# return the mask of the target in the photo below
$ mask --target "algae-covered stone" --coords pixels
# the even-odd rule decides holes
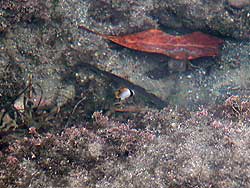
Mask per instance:
[[[225,0],[217,0],[207,1],[197,0],[193,1],[187,0],[179,0],[175,1],[173,0],[169,0],[165,1],[157,0],[155,4],[157,8],[154,14],[158,17],[160,24],[165,25],[163,26],[178,28],[183,27],[188,28],[194,30],[201,30],[209,32],[218,33],[222,35],[229,36],[237,38],[245,39],[249,39],[250,34],[249,19],[249,7],[245,6],[242,10],[235,10],[230,7]]]

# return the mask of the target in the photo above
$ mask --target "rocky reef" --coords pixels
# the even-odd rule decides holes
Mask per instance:
[[[250,2],[246,0],[174,0],[126,0],[93,0],[4,0],[0,6],[0,183],[0,187],[12,188],[17,187],[141,187],[226,187],[248,187],[250,183],[248,159],[250,152],[248,145],[249,139],[250,102],[249,97],[250,78],[249,74],[250,28]],[[79,28],[80,25],[105,35],[126,35],[155,28],[176,36],[198,31],[217,37],[224,41],[218,57],[206,57],[190,61],[178,61],[163,55],[140,52],[119,46],[94,33]],[[121,87],[129,88],[135,95],[120,101],[114,94]]]

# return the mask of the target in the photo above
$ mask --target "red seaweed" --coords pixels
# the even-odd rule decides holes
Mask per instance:
[[[133,34],[122,36],[111,36],[102,34],[91,30],[83,26],[78,26],[83,29],[87,30],[96,34],[115,43],[128,48],[140,51],[154,53],[162,54],[175,59],[180,60],[191,60],[196,59],[201,57],[218,56],[219,54],[219,47],[223,44],[223,40],[216,37],[212,36],[199,32],[193,32],[193,33],[180,36],[176,36],[168,34],[160,30],[152,29]]]

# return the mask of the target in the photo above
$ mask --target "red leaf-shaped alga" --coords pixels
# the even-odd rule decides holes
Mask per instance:
[[[200,32],[195,32],[181,36],[174,36],[163,32],[162,30],[152,29],[134,34],[122,36],[114,36],[104,35],[88,29],[83,26],[79,27],[89,31],[97,34],[113,42],[125,47],[136,50],[146,52],[156,53],[163,54],[172,58],[179,60],[191,60],[202,57],[213,56],[217,56],[219,53],[219,47],[224,41],[220,39]]]

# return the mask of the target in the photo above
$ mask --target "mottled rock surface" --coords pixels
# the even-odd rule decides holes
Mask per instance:
[[[0,187],[12,188],[17,187],[112,187],[116,188],[131,187],[167,187],[171,188],[186,187],[218,187],[222,188],[249,187],[249,155],[250,89],[249,63],[250,9],[248,1],[218,0],[207,1],[203,0],[100,0],[96,1],[88,0],[24,0],[1,0],[0,12]],[[179,35],[197,31],[216,36],[225,41],[219,56],[214,58],[202,58],[190,62],[176,61],[162,55],[138,52],[114,44],[91,32],[79,29],[78,25],[83,25],[92,30],[109,35],[125,35],[153,28],[157,28],[174,35]],[[115,99],[114,92],[121,87],[127,87],[135,92],[134,96],[122,101]]]
[[[199,30],[215,32],[222,35],[229,36],[237,38],[241,38],[249,39],[249,16],[250,18],[249,10],[249,6],[244,5],[242,10],[237,10],[233,9],[226,1],[222,0],[216,0],[208,1],[196,0],[192,1],[188,0],[176,0],[178,1],[171,0],[166,1],[159,1],[155,4],[159,4],[162,11],[159,15],[159,23],[165,26],[178,28],[179,27],[184,27],[189,28],[195,30]]]

